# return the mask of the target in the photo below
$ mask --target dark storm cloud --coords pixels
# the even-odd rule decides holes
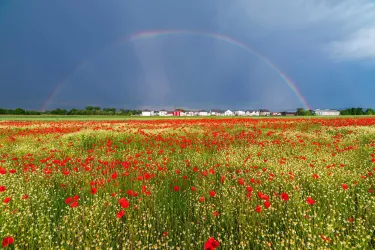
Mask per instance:
[[[62,1],[35,0],[24,1],[0,1],[0,107],[10,108],[21,107],[29,109],[40,109],[53,92],[58,84],[62,82],[60,89],[51,100],[49,107],[81,107],[88,105],[135,108],[142,106],[180,106],[198,108],[281,108],[289,109],[302,106],[296,96],[277,73],[258,58],[233,45],[207,37],[181,35],[150,38],[130,41],[115,45],[116,41],[131,34],[148,30],[188,29],[223,33],[251,46],[272,61],[279,69],[292,78],[312,107],[336,107],[356,105],[373,106],[371,93],[374,89],[373,57],[374,53],[375,7],[369,0],[349,1],[337,1],[293,0],[287,3],[280,3],[273,1],[238,1],[229,3],[213,1]]]

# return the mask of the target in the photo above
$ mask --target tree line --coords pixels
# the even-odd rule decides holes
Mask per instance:
[[[111,108],[103,108],[96,106],[86,106],[85,109],[79,109],[73,108],[69,110],[57,108],[52,110],[40,111],[25,110],[21,108],[11,109],[6,109],[0,108],[0,115],[5,115],[3,114],[10,115],[121,115],[126,116],[139,115],[143,112],[140,110],[121,109]]]
[[[111,108],[102,108],[98,106],[86,106],[85,109],[79,109],[73,108],[69,110],[57,108],[52,110],[41,111],[25,110],[21,108],[12,109],[8,109],[0,108],[0,115],[117,115],[128,116],[139,115],[143,112],[140,110],[121,109]],[[364,109],[362,108],[349,108],[340,111],[340,115],[375,115],[375,110],[371,108]],[[302,108],[298,108],[295,113],[296,116],[311,116],[315,113],[311,110],[306,110]],[[181,109],[175,109],[177,110],[184,111]]]
[[[365,110],[362,108],[347,108],[349,109],[342,110],[340,111],[340,115],[375,115],[375,110],[370,108],[368,108]]]

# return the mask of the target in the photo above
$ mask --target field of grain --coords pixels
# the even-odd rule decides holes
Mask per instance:
[[[19,249],[265,249],[375,249],[375,187],[374,183],[375,159],[375,118],[362,118],[308,119],[287,118],[247,119],[180,119],[109,121],[0,121],[0,238],[3,247]]]

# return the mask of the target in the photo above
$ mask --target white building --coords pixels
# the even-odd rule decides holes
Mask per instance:
[[[228,110],[224,112],[224,116],[232,116],[235,114],[230,110]]]
[[[269,110],[265,109],[260,109],[259,112],[260,116],[270,116],[271,112]]]
[[[196,116],[199,114],[195,111],[187,111],[185,112],[186,116]]]
[[[259,116],[260,114],[261,113],[257,110],[248,110],[245,112],[246,116]]]
[[[167,116],[167,111],[163,109],[159,111],[159,116]]]
[[[222,116],[223,115],[223,111],[219,110],[211,110],[210,113],[211,116]]]
[[[209,114],[209,112],[205,110],[200,110],[199,112],[198,110],[198,115],[201,116],[208,116]]]
[[[142,116],[154,116],[155,114],[153,113],[155,112],[147,109],[143,110],[142,111],[141,117]]]
[[[246,112],[241,110],[238,110],[234,111],[234,114],[237,116],[245,116],[246,114]]]
[[[316,109],[312,112],[315,114],[321,116],[336,116],[340,115],[340,111],[336,110],[324,109],[325,110],[318,109]]]

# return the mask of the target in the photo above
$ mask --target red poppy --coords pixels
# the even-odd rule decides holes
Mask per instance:
[[[261,213],[261,211],[262,209],[260,205],[257,205],[255,209],[256,212]]]
[[[80,200],[79,199],[79,196],[77,195],[72,198],[76,201]]]
[[[310,197],[308,197],[306,201],[309,205],[311,205],[315,204],[315,200],[314,200]]]
[[[266,195],[258,191],[258,197],[261,199],[265,200],[269,200],[269,197]]]
[[[267,210],[270,206],[271,205],[269,201],[265,201],[264,204],[265,208],[267,208]]]
[[[341,185],[344,190],[346,190],[350,187],[348,185],[344,183],[344,184]]]
[[[215,217],[219,216],[219,212],[215,211],[212,212],[213,216],[217,216]]]
[[[321,238],[325,241],[330,242],[330,238],[326,237],[323,233],[321,236]]]
[[[209,194],[211,197],[215,197],[216,196],[216,192],[212,190],[209,192]]]
[[[6,174],[7,172],[5,168],[0,167],[0,174]]]
[[[204,247],[205,250],[212,250],[219,247],[220,245],[219,241],[216,240],[212,237],[210,238],[205,242]]]
[[[79,205],[78,201],[75,201],[71,203],[70,206],[72,208],[74,208],[78,206]]]
[[[97,193],[97,188],[91,188],[91,194],[93,195]]]
[[[281,196],[282,200],[287,201],[289,200],[289,197],[287,193],[282,193]]]
[[[199,200],[199,201],[203,203],[205,200],[205,198],[204,197],[200,197]]]
[[[9,203],[11,200],[11,198],[9,197],[6,198],[2,201],[5,203]]]
[[[122,210],[116,214],[117,218],[121,219],[125,214],[125,212],[126,211]]]
[[[118,202],[122,208],[128,208],[130,204],[128,200],[125,198],[120,198]]]
[[[194,187],[191,187],[191,191],[194,191],[192,192],[196,191],[196,187],[192,186]]]
[[[241,178],[238,179],[238,184],[240,185],[244,185],[244,180]]]
[[[111,177],[113,180],[117,178],[117,173],[115,171],[111,176]]]
[[[6,189],[6,187],[4,186],[0,186],[0,192],[4,192]]]
[[[174,186],[174,191],[178,192],[180,190],[179,186]]]
[[[2,247],[4,247],[4,248],[14,243],[14,241],[13,237],[9,236],[8,236],[4,238],[2,242]]]
[[[22,199],[28,199],[30,197],[28,195],[24,195],[23,194]]]
[[[220,182],[221,181],[223,183],[225,181],[226,177],[227,176],[221,176]]]
[[[71,197],[69,197],[65,199],[65,203],[67,204],[71,204],[69,203],[73,202],[73,198]]]

